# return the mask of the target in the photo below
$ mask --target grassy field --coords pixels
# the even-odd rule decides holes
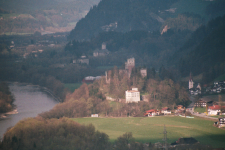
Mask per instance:
[[[83,83],[68,83],[63,85],[70,90],[72,92],[74,92],[74,90],[79,88],[82,84]]]
[[[181,137],[192,137],[196,139],[201,143],[211,145],[216,148],[225,147],[225,141],[224,143],[225,135],[225,130],[220,129],[213,126],[214,121],[199,119],[201,118],[192,118],[172,117],[168,116],[166,117],[151,117],[153,118],[148,117],[126,118],[74,118],[73,120],[82,124],[88,124],[92,123],[96,128],[96,129],[109,135],[110,141],[113,141],[126,132],[132,132],[134,137],[136,141],[145,143],[146,142],[151,142],[153,143],[158,142],[162,142],[164,125],[165,124],[167,132],[168,142],[170,143],[176,141]]]

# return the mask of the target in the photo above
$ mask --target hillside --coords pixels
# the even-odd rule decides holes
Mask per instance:
[[[225,16],[221,17],[219,17],[210,21],[206,26],[203,26],[198,29],[193,33],[191,37],[178,52],[174,55],[173,60],[179,60],[176,65],[180,68],[179,69],[183,75],[188,74],[191,72],[196,75],[201,73],[204,72],[208,77],[209,78],[213,79],[218,76],[224,74],[224,66],[225,50],[224,52],[225,46],[225,35],[225,29],[224,31],[225,25]]]
[[[158,29],[164,21],[159,15],[158,11],[167,9],[173,3],[178,0],[162,0],[158,1],[150,0],[141,0],[137,1],[123,0],[124,1],[118,0],[102,0],[97,6],[92,8],[85,18],[80,20],[75,28],[71,33],[69,39],[88,39],[96,35],[100,32],[107,31],[115,31],[126,32],[132,30],[142,30],[153,31]]]
[[[64,1],[60,0],[55,0],[51,1],[49,0],[45,1],[41,0],[42,1],[34,0],[17,0],[19,1],[12,0],[6,1],[4,0],[0,2],[0,22],[1,26],[0,30],[0,34],[7,34],[30,33],[34,33],[36,30],[43,33],[48,32],[68,32],[73,29],[77,21],[86,15],[90,8],[91,7],[99,2],[99,0],[68,0]]]
[[[162,30],[166,25],[170,26],[167,28],[173,28],[181,30],[189,30],[193,31],[197,29],[202,23],[206,22],[214,17],[225,13],[225,11],[220,9],[220,6],[225,3],[222,1],[206,1],[198,0],[194,1],[178,0],[157,0],[159,1],[150,0],[146,1],[146,0],[133,1],[127,0],[122,1],[118,0],[102,0],[97,6],[93,7],[87,15],[79,21],[76,27],[72,30],[70,34],[69,39],[83,40],[89,39],[101,32],[110,31],[125,32],[133,30],[145,30],[151,32],[158,30]],[[183,14],[189,15],[183,18]],[[211,11],[215,9],[219,11]]]

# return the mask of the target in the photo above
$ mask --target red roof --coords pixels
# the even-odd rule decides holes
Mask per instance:
[[[215,110],[220,110],[221,108],[221,106],[217,105],[212,105],[214,106],[208,106],[208,109]],[[225,106],[222,107],[224,108],[225,108]]]
[[[153,109],[146,111],[146,113],[156,112],[158,110],[154,109]]]
[[[160,110],[171,110],[167,107],[165,107]]]

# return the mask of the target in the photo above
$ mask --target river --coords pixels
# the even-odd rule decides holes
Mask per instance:
[[[18,84],[10,84],[9,86],[10,90],[14,96],[15,99],[14,104],[15,104],[17,108],[18,114],[8,115],[7,118],[0,120],[0,139],[2,138],[4,133],[6,132],[7,128],[14,126],[16,123],[23,119],[30,117],[35,117],[39,114],[43,112],[48,111],[52,108],[54,107],[54,105],[58,103],[56,100],[47,93],[40,90],[39,87],[35,86]]]

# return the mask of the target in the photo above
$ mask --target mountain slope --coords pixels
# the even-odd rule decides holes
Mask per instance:
[[[132,30],[142,30],[151,31],[158,30],[161,26],[164,21],[159,15],[161,11],[169,8],[169,6],[179,0],[140,0],[136,1],[130,0],[103,0],[97,5],[99,6],[94,6],[86,16],[78,22],[74,30],[71,31],[69,38],[72,39],[78,39],[80,40],[85,39],[89,39],[96,35],[100,32],[107,31],[113,31],[126,32]]]
[[[102,0],[98,5],[93,7],[87,15],[77,23],[76,27],[72,30],[68,39],[85,40],[89,39],[95,36],[101,32],[110,31],[127,32],[133,30],[143,30],[151,32],[157,30],[162,30],[167,26],[168,28],[172,28],[176,30],[189,30],[193,31],[197,29],[201,24],[206,22],[214,17],[220,15],[225,14],[225,10],[220,7],[225,5],[224,1],[220,0],[215,1],[197,0],[193,1],[181,0],[140,0],[136,1],[132,0]]]
[[[224,71],[225,59],[224,61],[225,55],[225,16],[221,17],[219,17],[210,21],[206,26],[203,26],[194,32],[192,36],[176,54],[174,55],[173,60],[178,60],[177,65],[184,76],[190,73],[190,71],[194,73],[194,74],[198,74],[203,72],[207,72],[211,69],[214,69],[214,73],[218,72],[218,75],[223,73],[225,70]]]

